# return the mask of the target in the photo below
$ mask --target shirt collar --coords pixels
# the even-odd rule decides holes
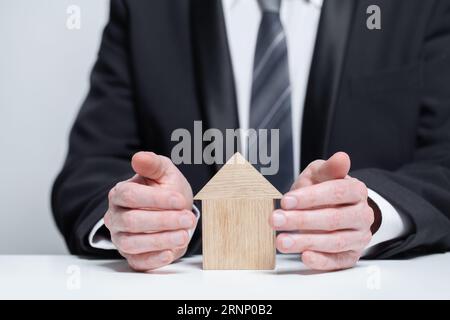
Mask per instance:
[[[249,1],[247,0],[224,0],[224,5],[225,5],[227,10],[230,10],[240,2],[243,1]],[[283,0],[286,1],[305,1],[310,3],[314,6],[320,9],[322,8],[323,2],[325,0]]]

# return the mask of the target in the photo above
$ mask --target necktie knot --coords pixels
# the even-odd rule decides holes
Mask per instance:
[[[258,2],[263,13],[279,13],[280,11],[281,4],[281,0],[258,0]]]

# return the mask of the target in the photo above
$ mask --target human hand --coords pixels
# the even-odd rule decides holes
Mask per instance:
[[[128,180],[117,184],[109,193],[109,208],[104,217],[105,224],[111,233],[112,240],[122,256],[126,258],[131,268],[137,271],[149,271],[169,264],[185,254],[190,239],[188,231],[195,228],[197,220],[192,211],[193,199],[192,189],[186,179],[169,158],[163,157],[150,152],[138,152],[132,159],[131,164],[137,175]]]
[[[303,263],[313,269],[327,271],[349,268],[355,265],[372,238],[371,227],[374,221],[374,213],[368,202],[368,190],[364,183],[348,175],[350,168],[350,160],[348,154],[340,152],[335,154],[328,161],[320,160],[312,162],[299,176],[288,193],[284,195],[281,201],[281,210],[275,210],[270,221],[274,229],[278,231],[289,231],[289,233],[282,233],[277,236],[277,249],[284,253],[301,253]]]

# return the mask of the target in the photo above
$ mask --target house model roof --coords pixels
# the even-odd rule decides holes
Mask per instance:
[[[281,199],[282,195],[266,178],[248,162],[245,159],[240,153],[235,153],[227,162],[201,190],[197,194],[194,198],[195,200],[218,199],[235,199],[250,198]]]

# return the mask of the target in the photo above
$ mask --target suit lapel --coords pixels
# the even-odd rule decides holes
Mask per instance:
[[[313,160],[326,157],[331,131],[334,114],[339,93],[341,78],[343,70],[349,36],[356,6],[358,0],[324,0],[319,26],[315,50],[311,67],[309,82],[306,96],[302,130],[302,159],[301,164],[303,169]]]
[[[203,119],[207,122],[207,127],[219,129],[225,135],[225,129],[239,128],[237,110],[237,104],[231,60],[228,44],[221,0],[191,0],[191,7],[192,39],[193,42],[194,62],[196,72],[197,90],[201,106]]]

